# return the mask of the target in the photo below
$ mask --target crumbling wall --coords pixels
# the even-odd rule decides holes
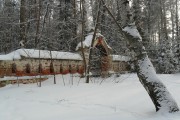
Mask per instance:
[[[27,59],[23,59],[11,61],[0,61],[0,77],[7,76],[29,76],[44,75],[50,75],[55,73],[56,74],[62,74],[73,73],[71,74],[77,73],[82,74],[84,73],[84,69],[83,62],[78,60],[53,60],[53,61],[49,59],[43,59],[39,61],[38,59],[26,58]]]

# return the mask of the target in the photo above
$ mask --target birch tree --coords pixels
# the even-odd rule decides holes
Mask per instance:
[[[153,66],[150,60],[149,59],[144,46],[143,46],[142,42],[145,38],[140,34],[137,27],[140,27],[137,25],[136,27],[136,21],[134,21],[133,16],[133,14],[131,13],[128,0],[121,0],[121,17],[122,23],[121,21],[121,26],[118,24],[115,18],[111,13],[105,4],[103,0],[100,1],[103,1],[104,6],[109,13],[113,18],[119,28],[120,31],[122,35],[123,34],[125,41],[126,39],[129,43],[129,49],[133,52],[135,53],[135,59],[134,63],[136,67],[136,71],[140,81],[149,95],[151,99],[155,106],[156,110],[156,111],[163,110],[171,113],[172,112],[180,111],[177,104],[165,86],[160,80],[157,76]]]

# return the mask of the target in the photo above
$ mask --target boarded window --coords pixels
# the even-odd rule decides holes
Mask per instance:
[[[76,71],[79,72],[79,65],[77,63],[76,67]]]
[[[31,71],[30,64],[27,64],[26,67],[26,73],[30,73]]]
[[[60,73],[64,72],[63,71],[63,67],[61,63],[60,65]]]
[[[42,73],[42,64],[39,64],[38,69],[38,73]]]
[[[54,67],[52,61],[50,64],[50,73],[54,73]]]
[[[69,70],[70,74],[72,71],[72,67],[73,66],[69,65]]]
[[[17,68],[15,63],[13,63],[12,66],[12,73],[16,73],[16,70]]]

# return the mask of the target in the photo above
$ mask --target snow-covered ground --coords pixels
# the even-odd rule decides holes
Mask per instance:
[[[0,89],[0,120],[180,120],[180,112],[174,113],[172,114],[159,112],[157,113],[155,112],[155,108],[150,99],[148,95],[138,80],[136,74],[126,74],[119,77],[113,76],[107,79],[103,79],[97,78],[91,79],[91,84],[85,84],[83,78],[79,79],[78,75],[68,75],[64,76],[60,75],[57,76],[57,84],[53,84],[53,77],[42,83],[42,87],[37,87],[37,84],[30,84],[26,85],[20,84],[20,86],[16,85],[9,85]],[[158,75],[159,77],[168,88],[180,107],[180,74],[176,74],[174,75]],[[65,83],[66,84],[62,83],[64,78]]]

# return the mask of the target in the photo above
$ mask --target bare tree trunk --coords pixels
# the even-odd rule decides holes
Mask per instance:
[[[53,67],[52,68],[52,70],[54,78],[54,84],[56,84],[56,75],[54,67],[54,62],[52,56],[52,51],[50,50],[51,63],[50,67]],[[51,66],[51,65],[52,65],[53,66]]]
[[[43,21],[41,33],[38,37],[38,39],[39,45],[38,43],[39,51],[39,65],[41,65],[41,63],[40,59],[41,61],[40,56],[40,45],[41,39],[44,29],[45,19],[47,15],[49,6],[49,2],[46,7],[46,11],[44,17],[43,16]],[[39,83],[40,81],[39,87],[41,87],[41,71],[40,74],[40,80]]]
[[[160,23],[160,19],[159,21],[160,17],[158,20],[158,40],[162,39],[161,38],[161,32]]]
[[[97,16],[96,11],[98,11],[98,0],[92,1],[94,0],[91,0],[92,10],[93,21],[93,25],[97,24],[95,23],[97,18],[95,17]]]
[[[101,34],[104,34],[105,32],[105,8],[103,7],[104,8],[100,8],[102,9],[101,18]]]
[[[176,14],[175,12],[176,16],[176,35],[178,38],[179,34],[179,22],[178,9],[178,0],[176,0]]]
[[[84,31],[85,26],[84,23],[85,25],[84,12],[84,7],[83,6],[84,0],[81,0],[80,3],[80,8],[81,16],[82,24],[81,33],[82,31],[81,36],[81,50],[83,59],[84,67],[85,75],[86,77],[86,71],[87,73],[86,69],[87,71],[87,65],[85,57],[85,55],[83,47]]]
[[[167,28],[167,24],[166,11],[165,4],[165,0],[163,0],[162,7],[163,15],[162,13],[163,17],[163,21],[164,25],[163,31],[165,35],[166,42],[169,42],[167,41],[168,39],[168,35]]]
[[[74,19],[77,19],[77,13],[76,2],[78,1],[74,0],[73,3],[73,13],[74,11],[73,15]],[[75,24],[74,27],[74,38],[77,37],[77,24]]]
[[[35,48],[37,48],[37,45],[39,41],[38,40],[39,31],[40,23],[40,18],[41,4],[41,0],[35,0],[36,2],[36,6],[35,10],[36,22],[37,20],[36,25],[36,29],[35,42]]]
[[[164,22],[163,18],[164,20],[163,15],[163,11],[162,4],[162,0],[159,0],[159,3],[158,3],[160,6],[160,10],[159,8],[160,12],[159,10],[160,14],[160,37],[159,41],[161,41],[158,43],[162,44],[165,37],[164,34]]]
[[[174,8],[173,1],[170,1],[170,11],[172,24],[171,27],[171,31],[173,44],[174,46],[174,27],[175,29],[174,24],[174,13],[173,6]]]
[[[23,45],[26,41],[26,0],[21,0],[20,11],[20,42],[23,43],[19,45],[22,45],[23,48]]]
[[[147,33],[148,31],[148,36],[149,38],[151,33],[150,32],[151,28],[150,23],[151,17],[150,19],[151,6],[151,1],[148,1],[148,5],[147,3],[148,7],[147,5],[148,9],[148,15],[147,22],[148,20],[147,27],[147,31],[148,29]]]
[[[176,0],[176,4],[175,2],[176,6],[176,11],[175,9],[176,12],[175,13],[176,19],[175,17],[176,29],[176,35],[177,49],[178,49],[176,55],[177,53],[178,58],[178,62],[179,60],[178,64],[180,68],[180,38],[179,31],[180,33],[179,19],[178,5],[178,0]]]
[[[123,35],[126,41],[127,40],[128,41],[130,45],[130,49],[136,53],[136,60],[135,62],[137,73],[138,76],[140,81],[148,93],[155,106],[156,110],[156,111],[163,110],[170,112],[170,113],[173,112],[179,111],[179,109],[176,103],[169,92],[168,91],[164,84],[161,82],[157,76],[152,64],[149,59],[147,55],[146,51],[142,43],[142,38],[137,29],[135,24],[131,23],[134,21],[132,21],[129,6],[129,1],[127,0],[122,0],[122,5],[125,11],[121,11],[124,12],[122,15],[125,15],[123,20],[125,20],[121,22],[125,25],[122,29],[121,27],[118,23],[105,4],[103,0],[100,0],[103,2],[103,6],[105,7],[109,14],[113,19],[119,28],[120,31]],[[128,15],[127,15],[124,13],[128,13]]]
[[[96,21],[95,28],[92,40],[91,45],[89,49],[89,56],[88,63],[86,64],[88,64],[87,68],[87,72],[86,83],[89,83],[90,75],[89,76],[91,66],[90,62],[91,64],[92,54],[92,48],[95,40],[97,28],[98,28],[99,22],[100,12],[101,0],[99,0],[99,7],[97,16]]]
[[[84,24],[83,22],[84,26],[84,34],[87,34],[89,27],[90,21],[89,23],[87,13],[89,8],[87,8],[88,6],[87,7],[88,2],[87,4],[88,1],[84,0],[82,0],[82,8],[83,12],[82,10],[83,14],[83,20]]]

